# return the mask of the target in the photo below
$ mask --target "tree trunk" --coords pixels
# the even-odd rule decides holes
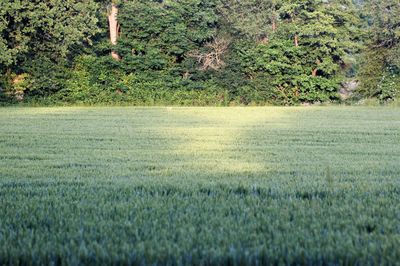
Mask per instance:
[[[317,76],[317,72],[318,70],[317,69],[313,69],[312,72],[312,76],[315,77]]]
[[[315,77],[317,76],[318,67],[321,63],[321,62],[318,58],[315,63],[316,63],[317,67],[316,68],[312,70],[312,76]]]
[[[294,38],[294,42],[296,48],[297,47],[299,46],[298,38],[298,35],[296,34]]]
[[[111,11],[108,17],[109,22],[110,38],[112,45],[116,45],[117,43],[118,36],[119,32],[119,25],[117,19],[118,9],[116,5],[112,3],[111,7]],[[120,60],[120,56],[115,51],[111,51],[111,57],[117,60]]]
[[[275,19],[272,23],[272,31],[275,32],[277,28],[276,22]]]

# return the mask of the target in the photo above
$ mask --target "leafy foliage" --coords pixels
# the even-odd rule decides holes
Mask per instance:
[[[394,99],[399,91],[397,82],[400,65],[399,5],[397,0],[378,1],[374,0],[284,0],[210,0],[144,0],[110,1],[104,0],[66,1],[52,0],[40,1],[14,0],[0,3],[0,91],[0,98],[4,101],[39,101],[44,98],[57,102],[119,102],[144,103],[142,98],[136,99],[134,95],[147,95],[154,98],[145,100],[150,104],[159,101],[158,97],[167,97],[162,101],[169,102],[169,95],[207,95],[207,99],[223,97],[223,103],[248,104],[298,104],[304,102],[340,101],[339,90],[349,80],[355,84],[361,84],[357,90],[360,97],[376,97],[384,101]],[[112,4],[118,8],[118,41],[116,47],[110,44],[107,18]],[[109,58],[111,50],[119,55],[121,60],[114,62]],[[129,94],[133,90],[140,90],[140,94]]]
[[[371,29],[368,35],[370,40],[367,48],[364,52],[364,58],[363,67],[360,76],[362,83],[360,93],[369,97],[376,97],[383,101],[394,100],[400,93],[400,85],[399,81],[400,67],[400,6],[397,0],[393,0],[375,1],[371,0],[366,3],[365,8],[365,12],[371,26]]]
[[[34,95],[49,95],[60,89],[67,78],[63,73],[68,65],[68,61],[78,53],[83,45],[90,45],[91,37],[98,32],[96,12],[98,6],[93,2],[72,0],[60,1],[56,0],[34,1],[16,0],[12,1],[0,1],[0,47],[2,51],[0,55],[0,70],[3,75],[10,75],[26,73],[33,78],[25,90]]]
[[[353,52],[357,51],[357,45],[353,37],[357,31],[355,30],[357,18],[354,11],[354,7],[351,3],[341,4],[342,12],[337,12],[338,7],[331,2],[317,1],[286,1],[277,6],[278,19],[276,23],[276,29],[266,38],[238,50],[238,56],[243,70],[256,87],[264,83],[263,87],[268,87],[272,89],[272,98],[275,103],[292,104],[300,102],[308,102],[338,100],[337,92],[340,85],[341,76],[346,64],[346,56]]]

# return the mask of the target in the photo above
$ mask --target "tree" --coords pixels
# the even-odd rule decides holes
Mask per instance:
[[[358,48],[356,44],[357,30],[355,26],[358,22],[354,7],[351,1],[334,1],[288,0],[281,3],[278,10],[280,24],[276,32],[272,34],[268,43],[261,43],[243,53],[241,60],[247,74],[252,79],[254,84],[269,83],[265,87],[269,86],[274,88],[275,99],[284,103],[289,104],[300,101],[319,101],[334,100],[338,98],[338,90],[340,83],[339,75],[346,65],[348,56],[356,52]]]
[[[0,1],[0,46],[2,52],[0,55],[0,69],[4,74],[17,76],[25,72],[29,75],[36,75],[30,71],[35,69],[39,69],[43,63],[52,63],[55,65],[63,64],[75,56],[79,51],[80,47],[91,44],[91,38],[98,32],[96,12],[98,7],[95,2],[88,0],[83,1],[75,0],[48,0],[44,1],[34,0],[30,1],[18,0]],[[41,78],[47,79],[47,77],[35,76],[35,87]],[[42,87],[44,90],[49,88]]]
[[[278,15],[277,11],[281,5],[280,0],[273,0],[269,1],[261,0],[221,0],[218,10],[226,30],[237,37],[243,37],[261,41],[266,41],[271,34],[276,31],[278,24]]]
[[[120,25],[118,22],[117,18],[119,9],[115,1],[112,1],[108,13],[109,11],[108,18],[109,23],[110,39],[111,43],[113,46],[117,45],[117,40],[119,33],[120,29]],[[111,53],[112,58],[118,60],[122,59],[120,57],[116,51],[112,50]]]
[[[91,44],[90,38],[98,32],[97,25],[97,19],[95,15],[97,7],[95,3],[91,1],[65,0],[52,0],[42,1],[36,0],[30,1],[16,0],[9,2],[1,2],[1,20],[5,23],[2,23],[1,34],[3,47],[6,46],[5,53],[9,60],[4,57],[1,58],[3,64],[11,65],[28,54],[40,53],[44,53],[52,59],[66,58],[70,53],[74,45],[78,45],[82,43]]]
[[[152,71],[168,70],[175,71],[179,68],[183,67],[184,61],[188,59],[187,53],[198,48],[215,37],[216,31],[216,25],[218,18],[215,12],[215,1],[196,0],[161,1],[135,0],[122,2],[118,18],[121,27],[121,33],[118,45],[118,52],[124,59],[122,63],[130,70],[143,71],[147,72]],[[186,72],[182,68],[181,72]]]
[[[384,0],[380,1],[374,0],[369,0],[364,3],[365,18],[369,24],[366,43],[367,47],[364,53],[364,61],[360,75],[361,85],[359,92],[364,96],[371,97],[377,97],[383,101],[391,100],[400,95],[400,4],[398,0]]]
[[[400,2],[397,0],[371,0],[366,3],[367,11],[371,19],[371,34],[373,38],[373,42],[382,47],[392,48],[398,45],[400,41]]]
[[[211,88],[219,94],[229,92],[229,99],[243,103],[257,102],[262,103],[269,102],[287,104],[333,100],[337,100],[339,88],[350,79],[355,84],[355,74],[361,80],[360,95],[389,100],[400,94],[400,10],[399,0],[178,0],[10,0],[0,2],[0,94],[22,99],[24,95],[40,97],[50,96],[72,99],[77,95],[79,100],[101,94],[110,101],[128,97],[129,91],[140,88],[145,91],[161,89],[189,91]],[[364,7],[362,15],[356,10],[355,5]],[[357,59],[363,49],[363,62]],[[82,89],[77,80],[86,85]]]

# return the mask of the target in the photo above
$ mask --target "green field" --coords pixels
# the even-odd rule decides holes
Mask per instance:
[[[369,265],[400,264],[400,108],[333,107],[253,108],[95,108],[0,108],[0,264],[140,264],[185,265],[304,264],[321,265],[348,264]]]

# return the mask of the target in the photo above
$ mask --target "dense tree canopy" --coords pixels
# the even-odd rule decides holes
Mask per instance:
[[[383,101],[393,100],[400,95],[400,5],[398,0],[365,0],[361,1],[341,0],[165,0],[128,0],[124,1],[92,0],[50,0],[42,1],[12,0],[0,2],[0,101],[80,102],[90,103],[111,102],[127,102],[135,104],[171,103],[184,104],[225,104],[232,103],[247,104],[254,103],[295,104],[303,102],[336,101],[343,100],[343,91],[354,99],[366,97],[376,97]],[[357,84],[350,89],[346,87],[348,83]]]
[[[97,9],[97,4],[91,1],[67,0],[26,1],[21,0],[13,1],[0,1],[0,26],[0,46],[2,50],[0,57],[0,65],[3,76],[2,80],[11,79],[11,85],[17,86],[17,91],[10,90],[11,96],[21,94],[21,90],[25,86],[36,93],[42,95],[54,92],[62,87],[61,80],[67,78],[62,67],[69,60],[81,51],[81,47],[92,45],[91,39],[99,30],[97,26],[98,19],[96,15]],[[18,84],[28,77],[31,79],[22,87]]]
[[[367,33],[366,48],[364,52],[365,55],[360,75],[362,82],[360,92],[364,95],[371,97],[377,97],[384,101],[398,97],[400,92],[400,2],[397,0],[384,0],[382,1],[373,0],[365,2],[366,18],[370,26]]]
[[[20,1],[4,1],[0,2],[1,34],[0,38],[3,51],[0,56],[1,63],[6,66],[19,63],[29,57],[36,56],[38,53],[43,54],[56,61],[64,58],[74,52],[74,48],[82,43],[91,44],[91,37],[98,32],[97,23],[98,19],[96,16],[97,5],[93,2],[89,1],[67,0],[59,1],[55,0],[39,1]]]

